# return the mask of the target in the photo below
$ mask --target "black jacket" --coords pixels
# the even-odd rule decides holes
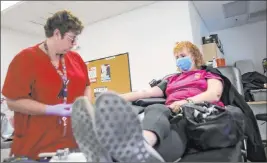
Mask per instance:
[[[265,83],[267,83],[267,77],[265,75],[258,73],[260,72],[253,71],[255,72],[249,72],[242,75],[242,82],[244,90],[245,100],[248,101],[254,101],[254,100],[250,93],[250,90],[265,89],[264,86]]]
[[[226,105],[232,105],[238,107],[242,110],[246,117],[246,133],[245,133],[248,138],[247,141],[247,151],[248,155],[247,156],[250,161],[254,162],[259,161],[259,162],[263,162],[267,161],[259,129],[256,119],[252,110],[248,104],[246,102],[243,96],[239,94],[235,87],[233,86],[228,78],[221,74],[219,70],[217,69],[212,68],[210,67],[205,66],[201,67],[207,71],[218,75],[223,79],[224,83],[224,88],[223,93],[221,98],[222,102]]]

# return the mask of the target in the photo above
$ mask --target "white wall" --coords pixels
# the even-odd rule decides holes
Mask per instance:
[[[6,29],[8,28],[1,27],[1,90],[4,83],[8,67],[10,63],[14,56],[18,53],[23,49],[36,44],[40,42],[43,38],[41,37],[30,35],[19,32],[12,30]]]
[[[203,20],[199,14],[197,10],[192,1],[189,1],[189,5],[190,17],[192,27],[193,43],[197,45],[201,51],[202,53],[202,37],[207,36],[209,35],[209,31],[206,26]]]
[[[226,64],[228,65],[232,65],[236,61],[246,59],[250,59],[252,60],[257,71],[263,73],[262,63],[262,59],[267,57],[266,56],[266,21],[262,21],[260,22],[254,23],[228,29],[219,31],[212,33],[218,34],[219,37],[223,45],[224,50],[225,54]]]
[[[133,90],[138,90],[148,86],[148,83],[154,78],[158,79],[169,73],[175,72],[176,68],[173,55],[173,49],[175,42],[185,40],[193,41],[191,31],[192,31],[187,1],[170,1],[168,2],[160,1],[151,5],[102,21],[87,27],[85,29],[79,39],[80,53],[86,61],[99,58],[118,54],[126,52],[129,52],[132,86]]]

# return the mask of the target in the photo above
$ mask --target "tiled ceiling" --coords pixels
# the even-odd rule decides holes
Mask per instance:
[[[127,12],[143,6],[149,5],[157,1],[23,1],[1,13],[1,27],[5,27],[20,31],[22,32],[44,36],[43,26],[47,18],[57,11],[59,10],[66,9],[70,10],[82,20],[85,25],[89,25],[102,20]],[[244,4],[240,4],[232,3],[238,1],[193,1],[196,8],[203,19],[209,31],[211,32],[258,21],[266,20],[266,1],[239,1]],[[226,9],[224,4],[228,4]]]
[[[22,32],[44,36],[43,27],[47,18],[57,11],[64,9],[70,10],[74,14],[80,18],[85,25],[89,25],[96,22],[118,15],[123,13],[128,12],[137,8],[155,3],[155,1],[24,1],[19,3],[3,12],[1,12],[1,27],[11,28],[11,29],[20,31]]]
[[[193,1],[194,4],[199,13],[203,19],[209,31],[211,32],[225,29],[250,23],[266,20],[266,1]]]

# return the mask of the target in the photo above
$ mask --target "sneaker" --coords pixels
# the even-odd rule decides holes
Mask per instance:
[[[142,133],[141,123],[136,112],[133,110],[132,106],[119,96],[116,93],[104,93],[98,96],[95,103],[95,108],[90,104],[87,97],[79,98],[76,101],[73,106],[73,120],[74,134],[80,147],[81,145],[81,151],[89,155],[88,158],[92,158],[92,153],[99,158],[103,155],[106,160],[111,158],[117,162],[164,162],[163,158],[149,145],[145,142]],[[85,133],[86,130],[95,134]],[[82,103],[87,105],[77,105],[77,103]],[[109,162],[108,160],[103,162]]]
[[[97,138],[94,128],[93,121],[94,123],[94,113],[93,111],[94,109],[90,102],[89,103],[88,97],[80,97],[78,98],[77,98],[72,107],[72,116],[71,114],[72,128],[73,134],[77,144],[80,150],[84,155],[88,163],[89,162],[113,162],[112,158],[110,156],[101,145],[98,139]]]

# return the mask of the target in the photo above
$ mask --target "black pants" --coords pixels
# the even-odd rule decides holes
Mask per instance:
[[[153,132],[157,135],[158,139],[158,142],[154,147],[158,152],[163,157],[166,162],[172,162],[178,159],[179,158],[183,155],[186,148],[187,141],[185,131],[185,121],[181,119],[178,123],[174,124],[170,124],[169,118],[170,116],[171,111],[165,105],[159,104],[155,104],[149,106],[145,108],[145,115],[143,121],[143,128],[144,130],[148,130]]]

